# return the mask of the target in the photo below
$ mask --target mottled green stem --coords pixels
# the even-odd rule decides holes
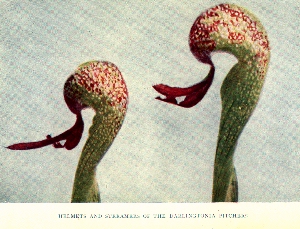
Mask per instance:
[[[119,123],[119,127],[113,128],[106,128],[111,125],[111,117],[117,117],[112,108],[111,110],[104,115],[97,112],[93,120],[93,124],[89,130],[89,137],[85,145],[81,154],[76,172],[75,177],[73,188],[73,192],[71,202],[100,202],[100,197],[99,190],[96,178],[96,170],[97,166],[114,140],[115,135],[114,131],[120,128],[121,124],[121,118],[115,122]]]
[[[97,166],[111,145],[121,127],[125,116],[128,100],[128,95],[126,85],[122,77],[121,73],[116,66],[108,62],[104,62],[92,61],[79,66],[78,70],[66,81],[64,91],[65,100],[71,111],[75,113],[89,107],[95,111],[95,115],[93,119],[92,125],[89,130],[89,135],[81,154],[78,164],[75,176],[72,195],[71,202],[100,202],[100,195],[98,185],[96,179],[96,170]]]
[[[215,158],[214,171],[213,191],[212,202],[238,201],[238,190],[237,177],[233,161],[235,148],[237,144],[238,138],[257,104],[267,70],[270,57],[270,50],[269,43],[265,29],[256,17],[247,10],[242,7],[232,4],[220,4],[209,9],[202,13],[195,21],[190,31],[189,43],[191,51],[197,60],[211,66],[210,74],[204,80],[197,84],[186,88],[172,87],[162,84],[154,85],[153,88],[167,98],[163,98],[157,97],[157,99],[173,104],[184,107],[191,107],[197,104],[203,98],[211,84],[214,77],[214,65],[211,59],[211,53],[217,51],[227,52],[233,55],[238,59],[238,63],[232,68],[224,80],[221,88],[222,110],[218,141]],[[182,96],[186,96],[182,102],[178,102],[176,99]]]
[[[128,101],[128,93],[126,85],[121,73],[115,64],[105,61],[90,61],[80,65],[75,71],[67,80],[64,86],[64,98],[67,105],[72,113],[76,114],[76,121],[74,126],[61,134],[54,137],[47,135],[46,139],[34,142],[22,142],[6,147],[11,150],[29,150],[51,145],[56,148],[63,148],[70,150],[77,146],[81,138],[84,128],[81,111],[87,108],[93,108],[96,114],[93,119],[93,123],[89,131],[89,136],[80,157],[75,176],[72,195],[71,202],[100,202],[100,195],[96,177],[96,170],[97,166],[109,148],[120,129],[126,113]],[[62,145],[61,141],[65,141]]]
[[[238,202],[238,182],[235,168],[234,170],[231,177],[229,186],[227,190],[227,194],[225,200],[225,202]]]
[[[237,181],[233,160],[234,152],[240,135],[243,129],[250,117],[257,103],[263,82],[263,80],[258,78],[256,71],[258,70],[256,63],[246,64],[242,61],[239,61],[230,71],[224,81],[221,90],[222,110],[219,134],[217,148],[215,157],[213,189],[212,202],[220,202],[229,201],[233,202],[237,201],[237,183],[233,186],[231,185]],[[236,196],[235,199],[226,198],[226,196]]]

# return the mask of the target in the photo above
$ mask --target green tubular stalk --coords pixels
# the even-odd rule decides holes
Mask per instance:
[[[251,115],[258,101],[260,93],[262,89],[270,58],[270,52],[269,43],[265,29],[256,17],[247,10],[239,6],[232,4],[220,4],[205,11],[196,19],[190,31],[189,43],[191,52],[202,63],[210,65],[211,69],[207,77],[199,83],[186,88],[170,87],[164,84],[154,85],[154,89],[165,96],[166,98],[157,97],[157,99],[186,108],[196,105],[204,96],[212,83],[214,75],[215,67],[211,59],[211,53],[217,51],[221,51],[229,53],[233,55],[238,59],[238,63],[234,65],[226,77],[222,85],[221,89],[222,111],[214,165],[213,187],[212,202],[234,202],[238,201],[238,186],[237,177],[234,165],[234,152],[240,135]],[[187,96],[182,102],[177,102],[176,98],[181,96]]]
[[[64,148],[68,150],[74,149],[78,144],[81,138],[84,127],[81,111],[86,108],[92,108],[95,112],[92,125],[89,130],[89,135],[80,157],[75,176],[72,195],[71,202],[101,202],[99,188],[96,179],[96,169],[101,160],[111,145],[122,125],[127,110],[128,100],[128,93],[126,85],[121,73],[117,67],[112,63],[105,61],[92,61],[81,64],[67,80],[64,87],[64,99],[70,111],[76,114],[76,121],[73,127],[59,135],[54,137],[47,135],[46,139],[36,142],[18,143],[6,147],[11,150],[29,150],[51,145],[56,148]],[[66,141],[62,145],[61,141]]]
[[[64,93],[66,101],[71,110],[89,107],[93,108],[96,114],[93,119],[92,125],[89,130],[89,135],[81,154],[78,164],[75,176],[72,195],[71,202],[101,202],[98,185],[96,179],[96,169],[101,160],[113,142],[123,122],[125,116],[128,100],[128,95],[125,83],[121,76],[121,74],[113,64],[105,62],[95,62],[89,62],[84,64],[79,67],[75,74],[70,77],[65,84]]]

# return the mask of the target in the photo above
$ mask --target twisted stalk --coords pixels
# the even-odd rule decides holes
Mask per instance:
[[[46,139],[36,142],[20,143],[11,145],[6,148],[13,150],[27,150],[52,145],[56,148],[63,148],[70,150],[77,146],[81,138],[84,126],[81,114],[82,109],[90,107],[95,110],[95,114],[92,125],[89,130],[89,136],[85,144],[80,157],[77,168],[74,181],[71,202],[100,202],[100,194],[96,177],[96,169],[101,160],[113,142],[123,122],[126,113],[128,101],[128,93],[126,85],[121,73],[115,65],[109,62],[103,61],[90,61],[79,66],[74,73],[67,80],[64,87],[64,99],[71,112],[76,115],[76,123],[70,129],[55,137],[47,135]],[[65,139],[65,144],[59,143]]]
[[[197,84],[187,88],[171,87],[163,84],[153,85],[154,89],[166,97],[165,98],[157,97],[157,99],[166,102],[187,108],[192,107],[201,101],[212,83],[214,75],[215,69],[214,65],[211,59],[211,53],[217,51],[223,51],[232,54],[238,59],[238,63],[234,65],[225,78],[221,87],[222,110],[214,166],[212,202],[238,202],[238,184],[236,172],[234,165],[234,152],[240,135],[257,104],[264,81],[267,70],[270,57],[270,51],[269,44],[266,32],[263,26],[255,16],[247,10],[239,6],[232,4],[220,4],[205,11],[196,19],[190,31],[189,41],[190,49],[194,56],[202,63],[210,65],[210,70],[208,75],[204,80]],[[178,103],[176,97],[185,96],[184,100]]]

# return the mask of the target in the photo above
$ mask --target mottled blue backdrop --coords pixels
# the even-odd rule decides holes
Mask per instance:
[[[153,99],[158,95],[151,86],[158,83],[185,87],[198,82],[207,75],[209,67],[198,62],[189,51],[188,40],[189,31],[196,17],[206,9],[223,2],[212,0],[204,0],[104,1],[60,1],[56,0],[40,1],[36,0],[12,1],[0,0],[1,57],[0,96],[0,146],[0,202],[69,202],[78,159],[94,114],[92,110],[84,110],[85,128],[83,139],[73,151],[49,147],[28,151],[10,151],[3,147],[18,142],[41,140],[48,134],[59,134],[73,125],[75,117],[68,109],[63,98],[63,86],[65,81],[78,65],[89,60],[107,60],[116,64],[122,72],[128,86],[130,101],[128,112],[121,131],[99,166],[97,176],[100,187],[102,202],[211,202],[213,165],[221,108],[219,92],[223,79],[237,60],[228,54],[217,53],[212,57],[216,67],[215,79],[211,88],[201,103],[191,109],[185,109]],[[299,52],[300,4],[298,0],[280,1],[237,0],[231,2],[241,5],[255,14],[261,21],[268,33],[271,47],[271,62],[259,103],[239,140],[235,155],[235,161],[239,182],[239,196],[241,202],[299,201],[300,166],[300,77]]]

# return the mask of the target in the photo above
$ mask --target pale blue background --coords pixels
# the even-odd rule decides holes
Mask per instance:
[[[160,102],[154,99],[158,94],[150,87],[158,82],[175,86],[188,86],[200,81],[208,73],[208,67],[196,61],[189,50],[188,43],[189,30],[197,16],[206,9],[223,2],[210,0],[120,1],[28,1],[2,1],[0,3],[1,30],[0,101],[1,134],[0,143],[0,202],[69,202],[75,170],[93,115],[93,110],[84,110],[85,126],[84,137],[77,148],[71,151],[49,147],[28,151],[10,151],[3,147],[13,143],[43,139],[48,134],[59,134],[74,125],[75,117],[68,109],[63,98],[63,84],[79,64],[94,59],[111,61],[119,67],[126,81],[130,95],[130,104],[124,124],[114,143],[99,166],[97,175],[103,202],[210,202],[211,196],[213,165],[221,108],[219,92],[223,79],[236,61],[234,57],[227,54],[214,54],[213,59],[217,69],[213,85],[201,103],[191,109],[186,109]],[[299,115],[300,107],[299,53],[300,3],[296,0],[283,1],[275,0],[259,1],[258,0],[230,1],[243,6],[259,17],[268,32],[271,48],[271,60],[264,88],[256,110],[241,136],[236,150],[235,161],[239,181],[240,201],[268,202],[273,201],[299,201],[300,163]]]

